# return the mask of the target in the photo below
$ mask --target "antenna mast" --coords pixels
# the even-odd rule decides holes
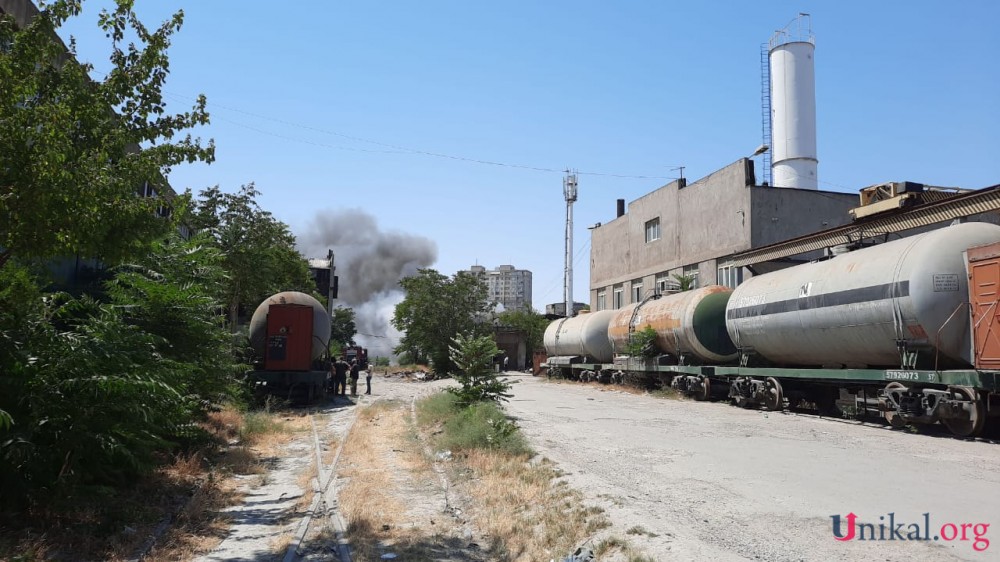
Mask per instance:
[[[572,270],[573,264],[573,224],[572,205],[577,199],[577,177],[575,171],[566,170],[566,175],[563,182],[564,197],[566,202],[565,260],[564,296],[565,300],[565,318],[573,317],[573,298],[572,294],[573,282]]]

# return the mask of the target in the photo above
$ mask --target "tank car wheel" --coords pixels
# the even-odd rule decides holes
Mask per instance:
[[[884,410],[883,415],[884,419],[895,429],[900,429],[906,426],[907,422],[894,410]],[[896,382],[891,382],[884,389],[885,394],[889,394],[893,391],[905,390],[906,388],[902,383]],[[882,402],[885,406],[891,403],[883,398]]]
[[[711,396],[711,384],[710,380],[706,377],[701,380],[701,390],[693,394],[693,398],[697,401],[708,401]]]
[[[986,410],[983,401],[979,399],[974,389],[966,387],[951,387],[952,394],[956,399],[967,400],[971,402],[972,406],[968,420],[950,418],[952,419],[941,419],[941,422],[955,435],[959,437],[970,437],[975,436],[981,433],[985,424],[986,418]]]
[[[765,384],[766,386],[763,402],[764,407],[768,411],[779,411],[783,409],[784,403],[783,391],[780,383],[775,377],[768,377]]]

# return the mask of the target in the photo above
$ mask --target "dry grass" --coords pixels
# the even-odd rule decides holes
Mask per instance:
[[[422,365],[397,365],[393,366],[376,366],[371,367],[371,373],[375,376],[382,376],[387,374],[394,375],[405,373],[418,372],[429,373],[433,371],[428,366]]]
[[[652,389],[635,385],[626,381],[626,384],[608,384],[595,381],[584,382],[580,381],[560,378],[545,379],[548,383],[555,384],[565,384],[590,387],[601,392],[609,392],[618,391],[636,395],[645,395],[657,398],[670,399],[685,399],[684,395],[676,391],[668,385],[662,385],[658,388]]]
[[[263,459],[273,455],[298,432],[309,425],[308,415],[265,412],[243,413],[231,406],[211,414],[206,425],[220,442],[225,442],[229,446],[216,451],[209,466],[192,458],[180,459],[171,467],[177,477],[192,479],[196,485],[190,497],[178,513],[169,530],[161,537],[145,559],[151,562],[165,562],[190,559],[215,547],[222,541],[228,532],[229,518],[221,510],[241,502],[243,496],[233,475],[260,475],[260,485],[264,482],[267,470]]]
[[[653,559],[641,553],[626,540],[612,536],[604,539],[598,542],[593,549],[594,556],[599,560],[609,558],[615,554],[622,554],[628,562],[655,562]]]
[[[339,492],[339,500],[347,527],[347,535],[359,561],[380,559],[379,546],[397,544],[406,539],[401,525],[406,507],[400,500],[392,469],[385,462],[386,453],[395,448],[399,436],[395,430],[406,426],[405,415],[403,407],[376,403],[361,412],[346,442],[340,463],[340,476],[348,481]]]
[[[227,533],[228,520],[221,510],[242,500],[234,474],[262,474],[265,470],[261,459],[289,440],[308,418],[300,415],[268,413],[249,417],[235,408],[228,407],[209,414],[203,426],[213,444],[201,450],[184,452],[165,459],[160,467],[130,489],[103,488],[65,500],[43,512],[37,510],[22,516],[15,524],[5,524],[0,536],[0,560],[36,561],[53,559],[122,560],[131,559],[150,544],[148,540],[167,520],[171,523],[157,539],[144,559],[153,562],[189,559],[216,546]],[[249,432],[247,420],[256,425]]]
[[[270,544],[271,552],[281,553],[286,552],[288,548],[292,543],[293,537],[291,533],[285,533],[280,536],[275,538]]]
[[[241,433],[241,429],[244,424],[244,413],[231,405],[227,405],[219,410],[210,412],[204,425],[213,435],[227,443],[238,438]]]
[[[422,435],[409,423],[408,409],[397,404],[378,403],[361,412],[345,446],[338,470],[344,481],[338,498],[347,527],[347,536],[358,562],[377,561],[383,553],[392,552],[401,560],[465,560],[530,561],[549,560],[573,551],[575,547],[611,525],[601,508],[586,505],[583,495],[560,478],[561,472],[549,461],[530,462],[525,455],[514,456],[494,450],[468,450],[454,456],[450,462],[453,502],[457,497],[477,536],[486,538],[481,552],[470,552],[467,540],[458,539],[461,530],[452,518],[443,513],[443,493],[435,479],[432,462],[423,453]],[[636,561],[643,560],[622,540],[604,545],[607,552],[614,550]]]
[[[463,485],[477,502],[474,511],[476,523],[490,539],[491,549],[504,560],[529,561],[549,559],[553,553],[570,552],[580,543],[598,531],[609,526],[610,522],[600,508],[584,505],[582,493],[570,488],[565,481],[558,480],[559,472],[548,460],[530,464],[524,456],[513,457],[489,451],[472,451],[464,461],[473,474]]]

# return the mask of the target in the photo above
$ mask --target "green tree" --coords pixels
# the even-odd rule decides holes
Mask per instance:
[[[331,320],[331,343],[335,342],[340,344],[340,348],[356,345],[354,338],[357,332],[356,323],[355,321],[356,317],[354,310],[349,307],[338,307],[333,310],[333,314]]]
[[[406,353],[416,361],[426,358],[430,360],[435,371],[439,374],[444,375],[454,372],[455,367],[450,357],[449,347],[453,338],[462,333],[474,336],[490,334],[493,326],[485,321],[489,308],[487,287],[483,281],[467,272],[460,272],[449,278],[432,269],[420,269],[415,276],[405,278],[399,282],[406,294],[403,300],[395,307],[392,325],[405,334],[395,350],[397,354]]]
[[[308,263],[295,249],[295,238],[288,226],[274,218],[271,213],[262,209],[255,199],[261,194],[252,183],[242,186],[238,193],[224,193],[218,186],[201,191],[189,221],[195,229],[207,231],[224,255],[223,266],[228,274],[223,293],[231,329],[236,332],[240,308],[251,310],[272,294],[284,291],[299,291],[311,294],[315,293],[315,284],[309,276]]]
[[[158,338],[153,352],[181,366],[180,389],[184,396],[193,400],[190,406],[199,412],[206,406],[231,396],[239,383],[238,378],[243,369],[233,359],[232,338],[226,329],[221,312],[227,278],[222,266],[224,257],[204,232],[187,241],[174,232],[154,245],[150,254],[134,263],[117,268],[115,276],[108,284],[108,295],[125,322]]]
[[[692,275],[675,274],[671,276],[678,284],[678,290],[682,292],[687,291],[693,289],[696,280],[696,276]]]
[[[508,392],[511,385],[505,380],[498,377],[493,368],[493,359],[500,351],[490,335],[477,336],[460,334],[452,339],[452,344],[449,348],[450,357],[457,369],[454,373],[454,377],[462,386],[446,389],[458,398],[459,405],[464,407],[480,402],[492,401],[496,402],[505,401],[511,396]]]
[[[529,354],[543,347],[543,336],[549,322],[545,317],[533,311],[527,310],[513,310],[503,312],[498,315],[498,319],[502,325],[514,328],[524,333],[526,337],[528,350]]]
[[[141,255],[148,243],[171,228],[168,220],[151,220],[169,190],[164,180],[173,166],[185,162],[214,160],[214,145],[210,140],[206,146],[183,131],[208,123],[204,96],[200,96],[190,111],[168,115],[161,91],[170,68],[166,51],[184,19],[181,11],[155,29],[147,28],[134,13],[131,0],[118,0],[114,9],[102,11],[98,24],[110,39],[110,72],[101,80],[91,78],[92,65],[75,60],[75,44],[63,45],[54,32],[69,18],[80,14],[82,1],[56,0],[42,5],[42,11],[21,29],[10,14],[0,14],[0,189],[0,269],[13,257],[42,258],[78,254],[113,263],[124,257]],[[158,192],[157,197],[137,197],[147,184]],[[137,42],[127,42],[125,35],[135,36]]]

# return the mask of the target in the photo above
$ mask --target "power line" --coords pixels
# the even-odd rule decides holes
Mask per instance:
[[[586,240],[585,244],[581,246],[574,256],[574,267],[578,265],[584,256],[584,252],[588,251],[590,247],[590,240]],[[563,280],[561,276],[552,280],[547,286],[548,287],[544,292],[540,293],[540,297],[544,298],[550,294],[559,285],[557,284]]]
[[[372,153],[395,154],[407,154],[407,152],[401,151],[377,150],[365,149],[326,144],[299,138],[291,137],[258,128],[220,116],[219,119],[237,126],[262,134],[272,136],[278,138],[295,142],[299,142],[315,146],[339,150]]]
[[[360,149],[329,145],[273,133],[228,119],[219,117],[223,120],[259,133],[322,147],[363,152],[394,154],[407,153],[478,164],[549,173],[564,173],[562,169],[526,165],[460,156],[407,147],[351,135],[255,113],[213,102],[213,107],[285,125],[359,142],[367,143],[392,149],[394,151],[380,151]],[[637,175],[587,171],[577,171],[576,174],[625,179],[678,179],[670,176]],[[190,98],[164,91],[165,96],[180,102],[189,102]]]

